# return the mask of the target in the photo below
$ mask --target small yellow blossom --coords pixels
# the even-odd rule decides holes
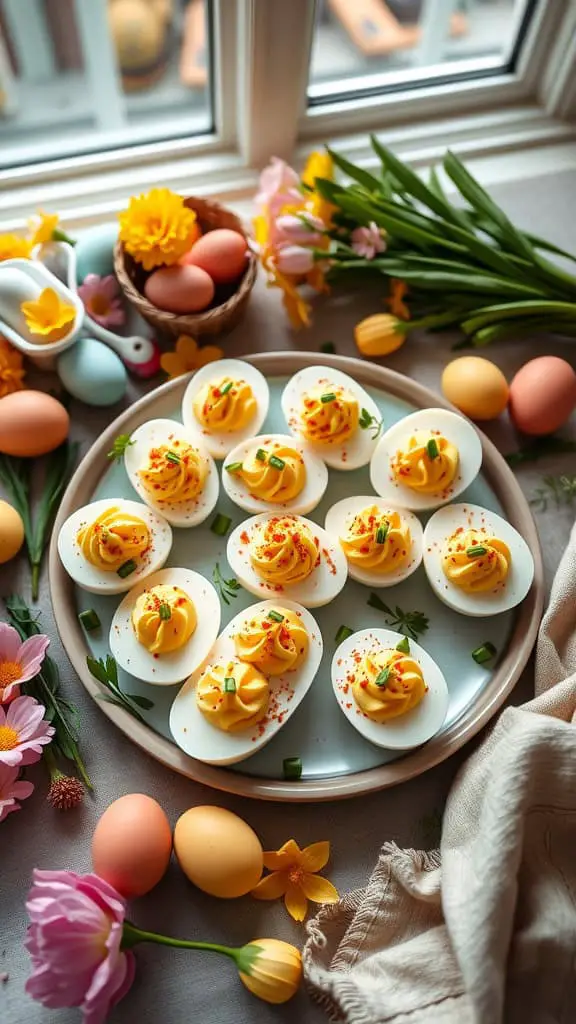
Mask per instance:
[[[253,995],[271,1004],[280,1004],[286,1002],[296,994],[302,978],[302,961],[300,952],[297,948],[281,940],[271,939],[255,939],[240,950],[237,962],[240,979]]]
[[[49,214],[39,209],[37,217],[31,218],[28,222],[29,229],[32,234],[31,244],[33,247],[39,244],[45,244],[53,240],[54,234],[57,230],[59,223],[59,214]]]
[[[331,157],[328,153],[315,151],[308,158],[302,176],[302,182],[312,190],[307,195],[307,204],[311,212],[322,219],[327,227],[331,227],[332,217],[337,208],[320,194],[315,188],[315,178],[333,179],[333,162]]]
[[[43,289],[37,301],[23,302],[20,307],[25,319],[30,334],[42,336],[42,341],[51,342],[59,340],[69,333],[76,316],[76,310],[74,306],[62,301],[54,289],[50,287]]]
[[[147,272],[158,266],[175,264],[191,247],[201,234],[197,219],[196,213],[185,206],[183,198],[166,188],[160,188],[143,195],[131,197],[128,208],[119,214],[120,228],[119,237],[125,249]]]
[[[411,316],[409,308],[403,300],[409,291],[407,283],[398,279],[392,279],[390,286],[390,296],[384,301],[391,314],[403,320],[409,320]]]
[[[23,359],[22,354],[5,339],[0,336],[0,399],[13,392],[24,389],[24,385],[23,380],[25,376],[25,371],[23,367]]]
[[[298,921],[304,920],[308,907],[308,900],[321,904],[338,902],[339,894],[331,882],[315,874],[327,864],[330,853],[330,843],[326,841],[313,844],[301,850],[294,840],[290,839],[277,852],[264,852],[264,866],[272,873],[262,878],[251,894],[257,899],[272,900],[283,896],[286,908],[291,916]]]
[[[197,369],[209,363],[223,358],[224,354],[223,350],[213,345],[207,345],[201,348],[194,339],[186,335],[180,335],[176,342],[174,351],[162,354],[160,362],[162,368],[168,375],[169,379],[174,379]]]
[[[30,258],[33,246],[33,242],[15,234],[0,234],[0,262],[6,260],[16,258]]]

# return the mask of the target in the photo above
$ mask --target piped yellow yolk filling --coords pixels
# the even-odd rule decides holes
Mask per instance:
[[[297,668],[306,656],[309,644],[308,632],[297,612],[280,607],[269,612],[261,613],[246,621],[241,629],[234,637],[236,652],[239,659],[251,664],[266,676],[276,676]]]
[[[439,433],[418,431],[408,439],[406,448],[398,451],[390,463],[393,475],[398,482],[415,491],[424,494],[440,494],[453,483],[457,473],[459,462],[459,454],[456,446]]]
[[[502,589],[505,585],[509,574],[511,563],[511,552],[503,541],[497,538],[472,529],[460,528],[449,537],[442,553],[442,567],[444,574],[449,581],[467,593],[473,594]]]
[[[78,531],[76,539],[83,556],[96,569],[107,572],[116,572],[125,562],[139,558],[150,546],[150,532],[146,523],[138,517],[124,511],[119,506],[112,506],[105,510],[91,523]]]
[[[281,504],[296,498],[302,491],[306,482],[306,468],[302,455],[295,449],[277,442],[273,442],[265,446],[254,449],[244,460],[240,469],[235,472],[245,483],[252,496],[267,502]]]
[[[402,716],[417,706],[423,698],[427,689],[420,666],[410,655],[393,649],[381,649],[366,653],[359,663],[352,684],[352,692],[357,705],[367,717],[376,722],[381,723]]]
[[[202,386],[193,401],[193,411],[198,422],[208,433],[230,433],[245,428],[255,416],[257,409],[257,401],[249,384],[243,380],[235,380],[229,377],[224,377]]]
[[[255,528],[250,544],[250,561],[257,575],[263,580],[279,588],[301,582],[309,577],[319,562],[319,543],[308,527],[293,517],[272,517]]]
[[[138,473],[146,492],[157,502],[179,504],[197,498],[203,489],[208,472],[208,464],[199,451],[186,441],[176,439],[169,445],[165,444],[150,450],[148,458],[148,465]]]
[[[359,408],[357,398],[345,388],[328,383],[316,386],[303,396],[303,402],[301,412],[301,432],[306,439],[314,443],[329,444],[341,444],[351,438],[358,428],[359,422]]]
[[[143,592],[136,601],[132,614],[132,624],[137,640],[152,654],[166,654],[181,649],[188,641],[195,631],[197,624],[197,616],[194,604],[188,595],[179,587],[162,584]]]
[[[348,527],[344,535],[340,537],[340,543],[348,561],[358,568],[384,574],[392,572],[406,561],[410,553],[412,544],[410,530],[398,512],[394,511],[385,514],[375,504],[364,509],[356,515]]]
[[[266,715],[269,699],[269,683],[265,676],[253,665],[233,658],[227,663],[208,666],[198,681],[196,689],[196,700],[198,708],[211,724],[225,732],[232,732],[246,729],[256,724]]]

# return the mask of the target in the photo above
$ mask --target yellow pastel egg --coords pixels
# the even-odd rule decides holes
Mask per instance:
[[[180,866],[190,881],[205,892],[220,898],[235,898],[246,894],[252,890],[261,878],[263,867],[263,850],[257,836],[247,823],[228,810],[214,806],[196,806],[185,812],[177,821],[174,832],[174,850]]]
[[[22,520],[18,512],[10,505],[7,502],[0,500],[0,564],[6,563],[16,556],[22,545],[24,540],[24,528]]]
[[[495,364],[484,358],[473,356],[464,356],[451,361],[443,370],[441,386],[444,396],[457,408],[472,419],[482,421],[496,419],[504,410],[508,402],[509,388],[503,373]]]

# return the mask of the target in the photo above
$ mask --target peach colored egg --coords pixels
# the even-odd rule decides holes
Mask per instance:
[[[243,896],[253,889],[261,878],[263,867],[263,850],[257,836],[248,824],[232,812],[216,806],[196,806],[188,810],[178,819],[174,832],[174,850],[181,868],[188,878],[199,888],[213,896],[226,899]]]
[[[184,314],[198,312],[207,308],[213,300],[215,288],[213,280],[206,271],[197,266],[188,265],[184,266],[178,264],[174,266],[161,268],[153,272],[147,280],[144,289],[146,297],[159,309],[176,314]]]
[[[484,358],[473,356],[464,356],[456,359],[447,364],[442,375],[442,390],[446,398],[457,408],[472,419],[481,421],[495,419],[505,410],[508,400],[509,388],[503,373],[495,364]]]
[[[32,390],[24,390],[7,395],[0,402],[0,452],[17,457],[36,457],[50,452],[64,442],[68,435],[70,422],[68,412],[58,400],[43,392]]]
[[[24,541],[24,527],[22,519],[18,511],[5,501],[0,500],[0,564],[6,563],[14,557],[19,551]]]
[[[510,385],[509,407],[512,420],[518,429],[529,435],[546,435],[552,433],[565,424],[576,407],[576,373],[570,364],[564,360],[555,356],[544,356],[529,361],[517,372]]]
[[[216,284],[224,284],[232,282],[242,274],[246,266],[247,252],[248,248],[246,240],[240,233],[229,229],[216,229],[203,235],[183,258],[188,266],[192,264],[207,272]]]
[[[92,841],[92,861],[94,872],[110,884],[126,898],[143,895],[151,890],[160,880],[168,867],[172,846],[171,828],[164,811],[155,800],[145,794],[128,794],[113,802],[102,815],[95,829]]]

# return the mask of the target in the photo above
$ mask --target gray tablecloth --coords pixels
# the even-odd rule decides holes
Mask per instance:
[[[302,845],[325,838],[332,842],[331,878],[341,891],[365,883],[383,840],[393,840],[402,846],[432,847],[437,840],[438,820],[450,783],[467,749],[421,777],[391,790],[347,802],[300,806],[259,803],[214,792],[169,772],[134,746],[111,725],[76,680],[55,633],[47,581],[44,576],[40,602],[45,630],[53,636],[52,653],[60,665],[66,692],[80,708],[84,754],[96,791],[79,812],[57,814],[45,803],[46,777],[40,766],[29,772],[38,789],[18,814],[12,814],[0,826],[0,973],[10,976],[0,986],[0,1020],[5,1024],[72,1024],[79,1019],[77,1011],[47,1011],[27,998],[23,989],[29,962],[22,945],[25,928],[24,901],[33,867],[90,870],[90,835],[99,816],[110,802],[125,793],[146,792],[160,801],[172,822],[193,803],[213,803],[235,810],[254,826],[266,848],[275,848],[292,836]],[[137,950],[138,972],[134,989],[109,1019],[117,1024],[162,1022],[166,1024],[271,1024],[278,1021],[320,1024],[326,1017],[302,992],[293,1002],[277,1009],[255,1000],[238,982],[232,965],[208,954],[197,954],[144,945]],[[232,902],[217,901],[192,888],[174,862],[156,890],[133,905],[131,916],[142,927],[184,937],[240,944],[255,937],[274,936],[301,945],[303,929],[290,921],[281,903],[260,903],[247,898]],[[340,354],[355,354],[351,328],[362,316],[381,309],[377,295],[337,295],[316,301],[314,328],[296,335],[289,331],[276,294],[259,281],[245,321],[223,344],[233,356],[261,350],[300,349],[316,351],[322,342],[332,340]],[[547,178],[493,188],[493,194],[519,223],[569,249],[576,248],[573,225],[576,173],[564,172]],[[438,336],[413,337],[385,363],[437,390],[453,338]],[[510,375],[531,356],[552,352],[576,363],[576,343],[541,339],[491,347],[487,353]],[[548,586],[567,540],[573,511],[553,508],[538,517]],[[72,405],[73,435],[82,441],[83,452],[124,406],[100,411],[76,403]],[[526,494],[531,495],[544,473],[574,472],[574,456],[558,456],[523,469],[518,478]],[[28,594],[28,574],[23,560],[0,568],[0,596],[19,588]],[[504,452],[515,447],[514,433],[506,419],[488,426],[486,431]],[[526,700],[533,690],[533,672],[530,665],[512,695],[513,704]],[[132,383],[126,403],[143,391]],[[569,429],[576,436],[574,417]],[[52,386],[44,376],[42,387]]]

